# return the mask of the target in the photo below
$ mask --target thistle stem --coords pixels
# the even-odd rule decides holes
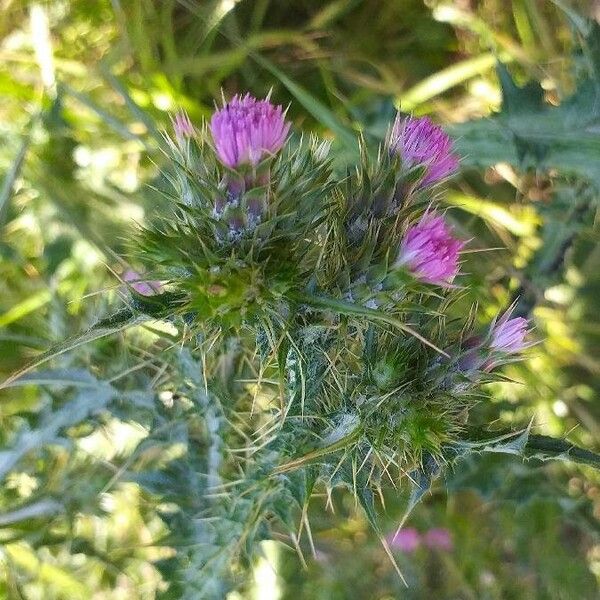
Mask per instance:
[[[532,452],[532,457],[539,457],[543,459],[559,459],[566,457],[571,461],[580,464],[585,464],[600,470],[600,455],[593,452],[577,446],[565,440],[542,435],[531,435],[526,445],[526,451]]]
[[[600,470],[600,454],[585,449],[575,445],[565,439],[555,438],[550,436],[530,434],[528,437],[522,452],[522,456],[527,459],[538,459],[542,461],[553,460],[568,460],[574,463],[587,465]],[[470,435],[471,441],[479,443],[485,443],[484,434],[482,431],[481,436],[477,435]],[[494,439],[504,436],[510,437],[511,432],[498,432]],[[520,434],[515,431],[514,435],[515,437]],[[471,432],[474,434],[478,432]]]

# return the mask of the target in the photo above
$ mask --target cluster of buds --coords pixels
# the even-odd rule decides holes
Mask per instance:
[[[311,465],[310,479],[329,487],[343,483],[350,489],[372,489],[388,478],[392,468],[422,488],[453,458],[471,408],[481,398],[481,384],[493,379],[493,369],[516,358],[527,346],[528,322],[510,309],[492,323],[487,333],[475,333],[453,301],[461,296],[461,254],[465,245],[435,202],[439,187],[458,169],[459,161],[445,132],[427,118],[398,117],[376,155],[359,142],[361,163],[340,181],[336,180],[329,146],[311,138],[287,144],[291,126],[282,107],[248,95],[236,96],[215,111],[207,126],[196,128],[183,112],[173,119],[174,139],[169,140],[173,156],[169,177],[176,189],[170,211],[142,230],[135,263],[141,271],[124,275],[136,306],[151,308],[153,316],[181,321],[195,340],[210,340],[210,351],[203,352],[204,390],[217,396],[225,389],[223,432],[232,422],[231,438],[238,448],[240,439],[259,440],[267,423],[270,436],[246,454],[222,452],[223,478],[235,473],[236,480],[249,482],[244,493],[254,526],[260,514],[287,515],[298,483],[291,472]],[[450,548],[451,542],[441,530],[411,534],[413,547]],[[261,419],[237,419],[250,409],[262,412]],[[389,544],[398,547],[402,538],[397,536]]]
[[[513,306],[491,325],[489,346],[491,350],[503,354],[516,354],[522,351],[528,345],[523,342],[528,331],[528,323],[527,319],[520,317],[510,318],[515,307]]]
[[[489,372],[501,365],[511,361],[532,344],[527,342],[526,338],[530,331],[529,322],[525,317],[512,317],[515,308],[514,303],[509,309],[495,319],[490,326],[486,336],[471,336],[464,342],[464,349],[456,363],[457,370],[472,379],[476,379],[481,372]]]
[[[375,168],[366,178],[372,185],[355,196],[365,198],[367,209],[351,206],[345,216],[350,252],[346,258],[350,271],[342,298],[370,309],[386,308],[391,291],[392,303],[402,297],[406,281],[449,290],[457,287],[455,280],[460,274],[460,256],[466,242],[455,237],[445,215],[436,210],[432,202],[432,190],[458,170],[459,162],[450,139],[442,129],[428,118],[397,116],[391,128]],[[270,196],[278,182],[272,180],[272,169],[287,141],[290,129],[285,110],[267,98],[260,100],[247,94],[235,96],[215,111],[209,122],[210,149],[221,171],[212,202],[212,220],[221,227],[215,235],[217,241],[234,242],[246,233],[252,233],[260,223],[280,218],[272,207]],[[456,373],[468,374],[475,381],[475,373],[487,372],[506,362],[527,347],[528,321],[521,317],[511,318],[512,308],[495,321],[486,336],[466,336],[455,352],[447,348]],[[178,112],[173,120],[176,148],[189,150],[189,141],[199,133],[185,112]],[[382,360],[372,372],[376,380],[397,381],[400,359]],[[132,288],[141,295],[155,295],[159,289],[157,282],[134,281],[126,274]],[[390,204],[382,211],[367,197],[370,189],[372,196],[394,198],[394,212],[390,213]],[[414,218],[415,210],[421,203],[426,206],[420,217]],[[222,270],[218,265],[212,265],[209,279]],[[360,215],[361,234],[356,236],[357,215]],[[223,290],[221,283],[217,281],[209,288]],[[181,187],[183,196],[189,192],[190,184]],[[357,190],[361,187],[358,179],[353,185]]]
[[[450,139],[442,129],[428,118],[405,117],[398,115],[385,142],[383,157],[376,164],[381,170],[381,186],[374,185],[373,196],[394,198],[396,218],[404,208],[426,203],[425,211],[416,219],[412,208],[389,228],[390,204],[382,212],[367,197],[366,204],[370,209],[352,207],[345,216],[351,250],[357,248],[355,255],[350,254],[346,259],[351,271],[343,298],[372,309],[386,308],[385,295],[392,291],[392,301],[403,296],[397,284],[411,279],[417,283],[449,289],[458,287],[455,281],[460,274],[460,256],[466,242],[455,237],[446,217],[433,207],[431,191],[458,170],[459,162]],[[212,220],[221,227],[215,235],[217,240],[234,242],[246,233],[252,233],[259,224],[277,216],[271,207],[270,196],[274,184],[272,168],[288,138],[290,126],[284,109],[267,98],[260,100],[248,94],[235,96],[215,111],[209,122],[210,148],[222,172],[212,201]],[[527,347],[524,340],[528,330],[526,318],[512,318],[510,310],[492,324],[489,335],[467,337],[452,358],[457,372],[471,374],[490,371]],[[189,141],[199,133],[185,112],[178,112],[173,120],[176,148],[189,150]],[[158,289],[156,282],[132,282],[133,289],[143,295],[155,294]],[[360,215],[361,234],[356,236],[357,215]],[[190,184],[182,185],[182,195],[189,194]],[[386,257],[387,267],[381,267],[380,255]],[[377,174],[366,177],[372,182],[377,180]],[[220,268],[215,265],[210,271],[214,274]],[[368,232],[378,231],[378,238]]]

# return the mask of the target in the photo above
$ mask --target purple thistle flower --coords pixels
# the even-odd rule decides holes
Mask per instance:
[[[405,553],[413,553],[421,544],[421,536],[417,530],[411,527],[398,530],[394,535],[389,537],[388,540],[390,547]]]
[[[399,254],[395,266],[406,266],[415,277],[425,282],[440,285],[450,285],[459,271],[459,253],[465,243],[452,237],[443,217],[435,213],[426,212],[418,223],[408,229],[401,244]]]
[[[399,154],[404,164],[410,168],[423,164],[426,168],[425,175],[421,183],[422,186],[432,185],[449,176],[458,170],[459,164],[458,157],[452,153],[452,141],[439,126],[433,123],[428,117],[418,118],[402,118],[398,115],[393,125],[388,144],[392,152]]]
[[[496,321],[492,325],[490,329],[491,340],[490,343],[490,348],[499,352],[510,354],[519,352],[529,346],[523,341],[528,332],[529,321],[522,317],[510,318],[515,306],[512,306]]]
[[[158,281],[142,280],[140,274],[135,271],[130,269],[125,272],[122,277],[123,281],[127,282],[136,292],[144,296],[152,296],[162,292],[162,284]]]
[[[193,125],[187,113],[183,110],[179,110],[172,119],[172,123],[176,138],[179,140],[183,140],[194,136],[195,130]]]
[[[452,550],[453,546],[452,536],[448,530],[444,528],[432,528],[427,531],[423,537],[423,542],[428,548],[433,549],[448,551]]]
[[[285,121],[285,115],[282,107],[271,104],[268,99],[259,100],[247,94],[243,97],[237,95],[228,103],[214,113],[210,123],[210,128],[218,157],[221,162],[228,167],[233,169],[243,164],[257,165],[265,156],[278,152],[285,142],[291,124]]]

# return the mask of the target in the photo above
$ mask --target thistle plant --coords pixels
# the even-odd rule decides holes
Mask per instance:
[[[237,96],[216,110],[209,124],[195,127],[183,113],[174,118],[174,136],[166,136],[172,188],[166,209],[140,230],[130,257],[144,272],[129,290],[138,309],[173,322],[183,333],[185,369],[173,374],[174,393],[192,398],[200,427],[202,474],[189,478],[199,505],[186,516],[180,506],[179,537],[191,541],[175,558],[187,597],[218,595],[224,591],[206,572],[234,573],[273,530],[286,533],[301,553],[301,532],[311,533],[306,507],[313,492],[343,486],[351,490],[377,530],[374,496],[385,487],[412,490],[411,506],[459,452],[472,406],[486,396],[484,384],[496,378],[495,370],[525,347],[526,321],[506,314],[494,323],[488,333],[475,331],[473,315],[461,319],[454,302],[467,292],[461,287],[460,254],[466,242],[455,237],[445,214],[436,205],[444,182],[459,166],[450,138],[428,119],[397,119],[374,159],[360,139],[360,161],[355,171],[340,179],[335,177],[329,145],[317,139],[292,136],[282,107],[249,96]]]
[[[487,400],[487,383],[502,379],[501,366],[517,360],[532,343],[528,321],[517,313],[515,302],[487,325],[477,325],[476,310],[463,310],[470,291],[461,269],[461,253],[469,242],[456,235],[448,214],[439,207],[446,180],[460,164],[449,137],[429,120],[398,117],[375,153],[359,138],[357,168],[339,177],[329,143],[293,133],[284,108],[245,94],[222,104],[207,124],[193,123],[183,111],[172,119],[172,133],[165,136],[167,190],[165,200],[131,238],[129,257],[117,287],[127,304],[86,331],[43,353],[0,385],[0,389],[36,382],[75,389],[76,393],[39,432],[39,443],[52,443],[70,428],[103,410],[143,423],[149,435],[135,450],[146,458],[119,473],[149,496],[169,535],[162,540],[166,557],[155,561],[168,585],[167,598],[221,598],[240,583],[262,539],[285,539],[301,556],[314,549],[309,502],[317,494],[333,505],[333,491],[341,487],[354,496],[389,555],[406,536],[405,519],[438,477],[465,455],[490,451],[537,459],[567,458],[599,468],[599,456],[564,441],[530,433],[530,428],[490,436],[471,423],[472,407]],[[148,386],[157,396],[114,384],[138,367],[105,381],[88,371],[29,371],[83,344],[152,320],[164,320],[160,367]],[[379,525],[386,494],[397,494],[406,507],[395,536],[386,535]],[[2,451],[0,476],[6,476],[30,448],[26,429],[17,436],[14,450]],[[451,543],[437,534],[419,536],[412,533],[411,547],[441,548]],[[89,485],[77,501],[82,508],[90,504]]]

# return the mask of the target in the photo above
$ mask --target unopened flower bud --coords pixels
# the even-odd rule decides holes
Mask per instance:
[[[172,120],[173,128],[176,138],[180,144],[187,138],[193,137],[195,133],[195,130],[188,115],[183,109],[177,112]]]
[[[520,317],[510,318],[513,308],[511,308],[493,324],[490,330],[491,339],[490,344],[490,348],[496,351],[508,354],[517,353],[528,347],[524,340],[528,332],[529,323],[527,319]]]

